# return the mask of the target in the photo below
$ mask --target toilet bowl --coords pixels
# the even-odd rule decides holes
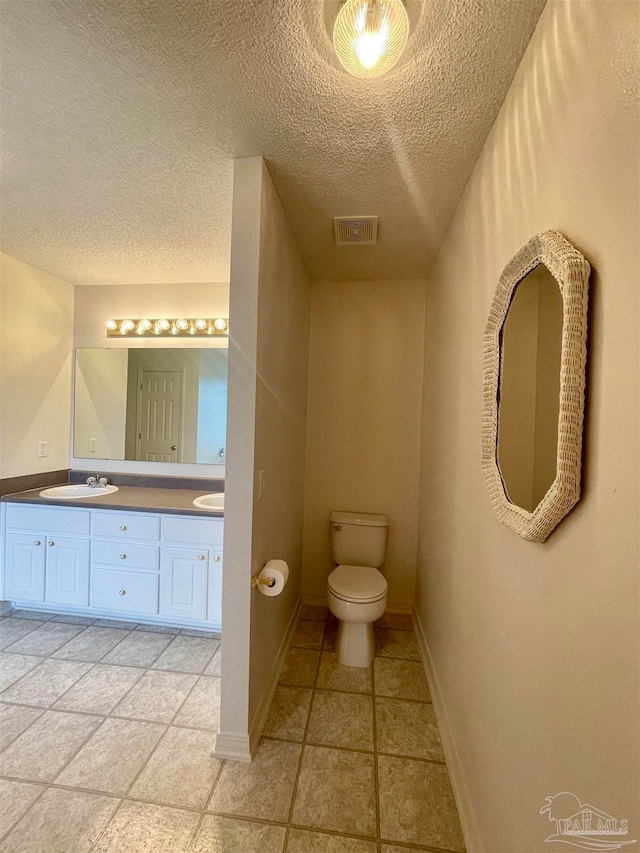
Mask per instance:
[[[356,667],[368,667],[371,663],[374,655],[375,645],[373,622],[383,615],[387,602],[387,582],[381,573],[374,567],[340,565],[329,575],[327,591],[329,609],[339,621],[336,646],[339,662],[344,665]]]

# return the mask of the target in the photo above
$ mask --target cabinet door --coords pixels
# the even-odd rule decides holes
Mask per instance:
[[[206,616],[207,592],[207,581],[209,553],[206,549],[194,549],[163,547],[161,553],[160,590],[160,615],[204,620]]]
[[[45,536],[38,534],[26,534],[8,533],[6,537],[6,556],[5,597],[10,600],[21,600],[39,602],[44,601],[45,573]]]
[[[221,630],[222,612],[222,586],[223,564],[223,554],[222,550],[210,550],[209,588],[208,593],[208,607],[207,620],[213,623],[213,627],[217,630]]]
[[[61,538],[56,536],[48,536],[47,541],[46,596],[47,603],[85,606],[89,604],[89,540]]]

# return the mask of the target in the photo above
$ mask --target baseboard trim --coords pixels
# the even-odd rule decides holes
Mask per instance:
[[[9,601],[0,601],[0,616],[3,616],[12,611],[13,609],[12,603]]]
[[[252,757],[249,745],[249,738],[248,734],[242,734],[235,732],[223,732],[221,731],[217,733],[214,747],[211,753],[212,756],[219,759],[226,759],[250,762]]]
[[[313,606],[327,606],[327,599],[326,594],[322,596],[318,595],[305,595],[303,597],[303,604]],[[405,605],[389,604],[384,612],[388,613],[410,615],[412,614],[412,605]]]
[[[427,676],[443,749],[456,802],[467,853],[485,853],[477,828],[477,824],[467,786],[465,782],[460,759],[450,721],[425,633],[417,612],[414,607],[412,615],[423,663]]]
[[[264,694],[249,725],[249,749],[252,757],[257,749],[278,683],[281,672],[299,617],[302,605],[302,598],[299,597],[291,616],[281,643],[272,669],[271,682],[268,690]]]
[[[300,596],[294,608],[274,662],[269,689],[264,693],[252,720],[249,726],[249,733],[244,733],[232,731],[222,731],[218,732],[211,755],[216,758],[250,762],[255,754],[278,683],[285,657],[291,643],[302,605],[302,600]]]

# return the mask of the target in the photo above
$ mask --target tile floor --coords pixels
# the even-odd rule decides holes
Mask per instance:
[[[401,853],[408,850],[465,851],[428,688],[409,618],[389,615],[376,626],[377,653],[371,670],[343,668],[335,657],[336,623],[324,608],[304,607],[255,759],[251,764],[218,760],[209,756],[218,726],[220,673],[219,639],[206,633],[18,611],[0,619],[0,853],[269,853]]]

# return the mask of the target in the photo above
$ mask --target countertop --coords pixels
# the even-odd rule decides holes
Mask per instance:
[[[193,506],[193,499],[205,493],[201,490],[119,486],[117,492],[99,496],[71,499],[41,497],[40,493],[45,487],[5,495],[0,499],[4,502],[79,507],[144,512],[178,514],[203,517],[224,518],[224,512],[205,510]]]

